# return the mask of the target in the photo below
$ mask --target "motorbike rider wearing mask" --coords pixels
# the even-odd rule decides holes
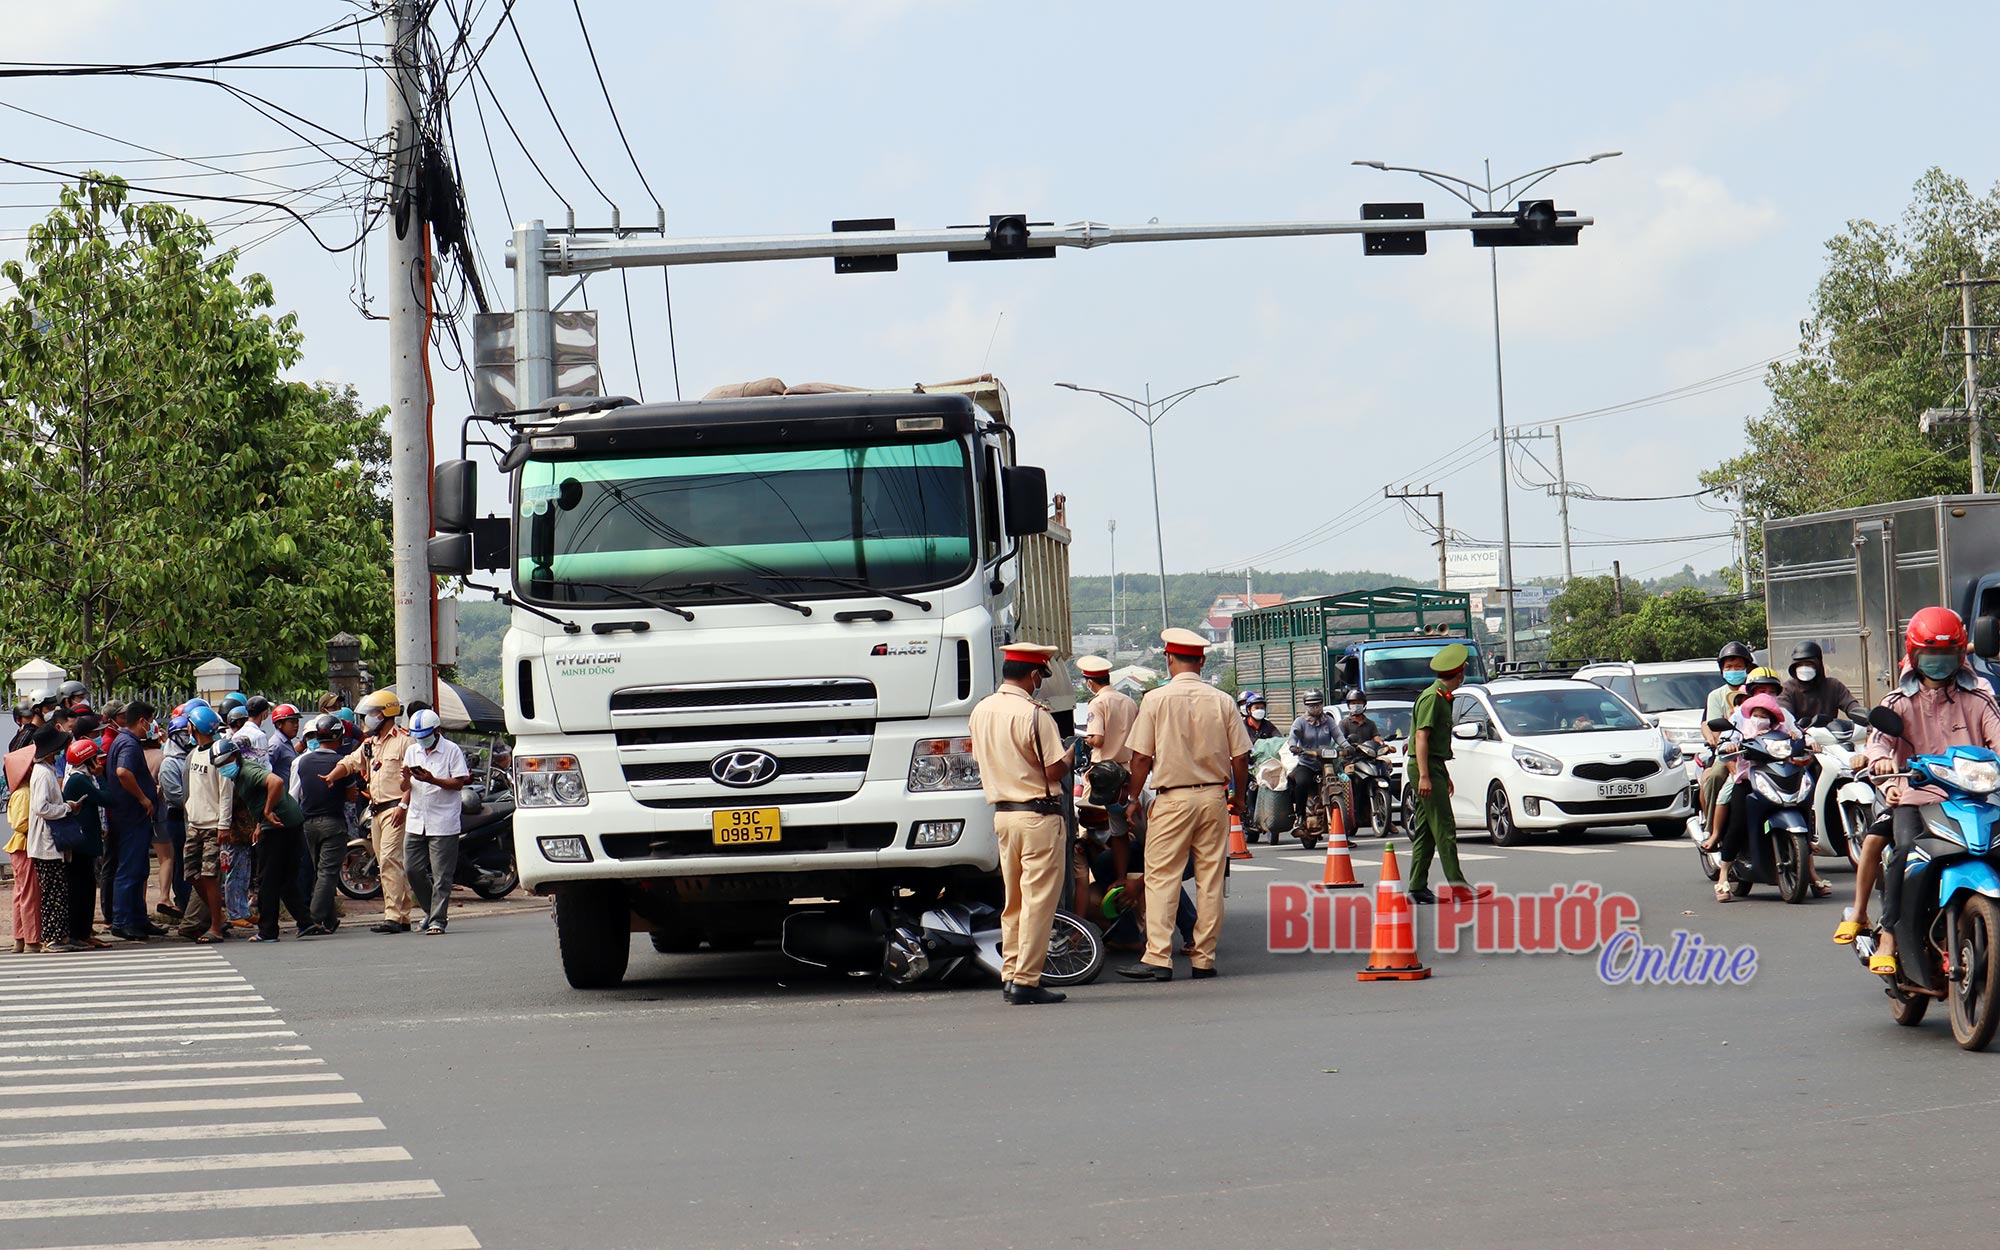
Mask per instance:
[[[1349,693],[1346,699],[1346,715],[1339,723],[1339,730],[1343,739],[1343,755],[1353,754],[1358,757],[1358,747],[1369,742],[1383,745],[1378,726],[1367,715],[1365,694],[1357,690]],[[1371,786],[1355,785],[1352,789],[1356,828],[1366,828],[1371,823],[1373,790]]]
[[[1878,775],[1900,773],[1913,756],[1941,753],[1958,744],[2000,750],[2000,712],[1969,664],[1967,631],[1958,615],[1946,607],[1928,607],[1915,614],[1906,630],[1906,652],[1899,689],[1886,697],[1882,705],[1903,718],[1903,736],[1894,739],[1877,730],[1871,733],[1866,751],[1872,771]],[[1881,867],[1883,851],[1893,837],[1894,846],[1884,874],[1884,910],[1878,948],[1869,960],[1869,971],[1889,975],[1896,971],[1893,928],[1899,918],[1907,855],[1925,824],[1919,808],[1943,801],[1942,791],[1912,785],[1900,776],[1882,782],[1883,795],[1892,806],[1889,835],[1871,830],[1863,845],[1856,875],[1856,892],[1852,915],[1835,930],[1834,942],[1847,945],[1869,927],[1868,903]]]
[[[1827,675],[1820,643],[1808,640],[1800,643],[1793,650],[1789,666],[1789,679],[1782,684],[1781,700],[1801,723],[1825,725],[1842,718],[1858,724],[1865,724],[1867,709],[1840,680]]]
[[[1242,695],[1243,715],[1246,731],[1253,742],[1280,736],[1280,731],[1269,720],[1264,696],[1253,690]]]
[[[1708,727],[1708,722],[1729,718],[1733,712],[1732,699],[1745,686],[1754,658],[1751,648],[1739,641],[1730,641],[1719,651],[1718,662],[1723,684],[1709,693],[1704,714],[1702,732],[1705,740],[1712,749],[1718,744],[1719,734]],[[1710,840],[1714,842],[1718,827],[1715,808],[1716,795],[1728,776],[1728,764],[1719,755],[1703,774],[1700,785],[1700,795],[1705,827],[1710,831]]]
[[[1325,713],[1323,692],[1314,689],[1305,691],[1302,697],[1304,712],[1291,726],[1288,742],[1298,759],[1289,780],[1289,791],[1295,822],[1303,818],[1308,798],[1319,784],[1324,757],[1337,751],[1343,740],[1338,721]]]

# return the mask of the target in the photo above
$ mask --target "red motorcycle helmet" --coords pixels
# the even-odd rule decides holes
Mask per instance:
[[[103,754],[102,749],[97,741],[87,738],[80,738],[71,742],[65,751],[65,758],[68,765],[73,768],[82,767]]]
[[[1953,648],[1963,651],[1968,647],[1968,636],[1963,622],[1955,611],[1941,606],[1932,606],[1920,610],[1911,619],[1905,634],[1906,649],[1905,660],[1913,664],[1916,652],[1921,649]]]

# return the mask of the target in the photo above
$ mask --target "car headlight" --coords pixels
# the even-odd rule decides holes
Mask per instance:
[[[1704,739],[1700,729],[1693,727],[1672,727],[1662,730],[1667,739],[1681,749],[1697,748],[1704,744]]]
[[[1989,793],[2000,788],[2000,765],[1992,761],[1962,758],[1956,758],[1953,763],[1950,782],[1963,790],[1973,793]]]
[[[978,789],[981,784],[979,769],[968,737],[923,739],[914,745],[906,785],[908,792],[934,792]]]
[[[1540,775],[1553,776],[1561,774],[1562,768],[1561,762],[1549,755],[1523,747],[1516,746],[1512,751],[1512,757],[1518,766],[1525,771]]]
[[[588,803],[588,794],[576,756],[561,755],[557,756],[529,756],[518,759],[515,766],[516,800],[520,807],[582,806]]]
[[[1670,739],[1664,742],[1662,757],[1663,766],[1670,769],[1681,764],[1683,757],[1682,747]]]

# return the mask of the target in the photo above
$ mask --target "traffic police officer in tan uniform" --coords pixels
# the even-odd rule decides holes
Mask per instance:
[[[1002,685],[972,710],[969,733],[985,796],[993,807],[1005,897],[1001,926],[1003,997],[1015,1006],[1062,1002],[1066,995],[1040,986],[1062,888],[1065,832],[1058,787],[1071,768],[1069,750],[1063,745],[1051,715],[1032,698],[1048,674],[1054,647],[1017,643],[1002,650]]]
[[[1101,656],[1085,656],[1077,661],[1077,667],[1092,695],[1088,708],[1088,717],[1083,735],[1091,750],[1093,760],[1114,762],[1129,767],[1132,754],[1127,740],[1138,713],[1138,705],[1128,696],[1112,687],[1110,683],[1111,662]]]
[[[1170,629],[1162,633],[1171,679],[1144,696],[1128,742],[1133,755],[1128,799],[1136,803],[1150,779],[1157,796],[1149,813],[1145,854],[1147,945],[1142,962],[1118,969],[1121,975],[1134,980],[1171,980],[1174,926],[1183,871],[1192,853],[1198,898],[1191,957],[1195,979],[1215,976],[1216,947],[1222,920],[1224,880],[1230,813],[1241,809],[1239,796],[1247,793],[1251,744],[1231,697],[1201,680],[1206,640],[1188,629]]]

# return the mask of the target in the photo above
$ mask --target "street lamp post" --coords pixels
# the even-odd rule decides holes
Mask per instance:
[[[1535,169],[1498,183],[1492,181],[1490,160],[1484,163],[1484,183],[1421,168],[1391,165],[1380,161],[1356,160],[1352,164],[1387,172],[1410,172],[1438,185],[1478,213],[1483,207],[1473,196],[1484,197],[1483,211],[1494,211],[1497,195],[1501,204],[1523,198],[1529,189],[1559,169],[1588,164],[1622,155],[1620,151],[1608,151]],[[1489,249],[1495,354],[1496,415],[1500,476],[1500,512],[1502,536],[1501,576],[1504,611],[1504,655],[1510,663],[1515,657],[1514,579],[1511,552],[1511,524],[1499,300],[1495,249]]]
[[[1163,536],[1154,427],[1174,406],[1195,392],[1220,385],[1240,375],[1230,375],[1214,381],[1193,386],[1156,400],[1151,397],[1149,383],[1145,389],[1145,398],[1141,399],[1067,382],[1055,383],[1060,387],[1078,392],[1098,395],[1116,404],[1138,419],[1146,426],[1151,470],[1160,584],[1161,629],[1169,628]]]

